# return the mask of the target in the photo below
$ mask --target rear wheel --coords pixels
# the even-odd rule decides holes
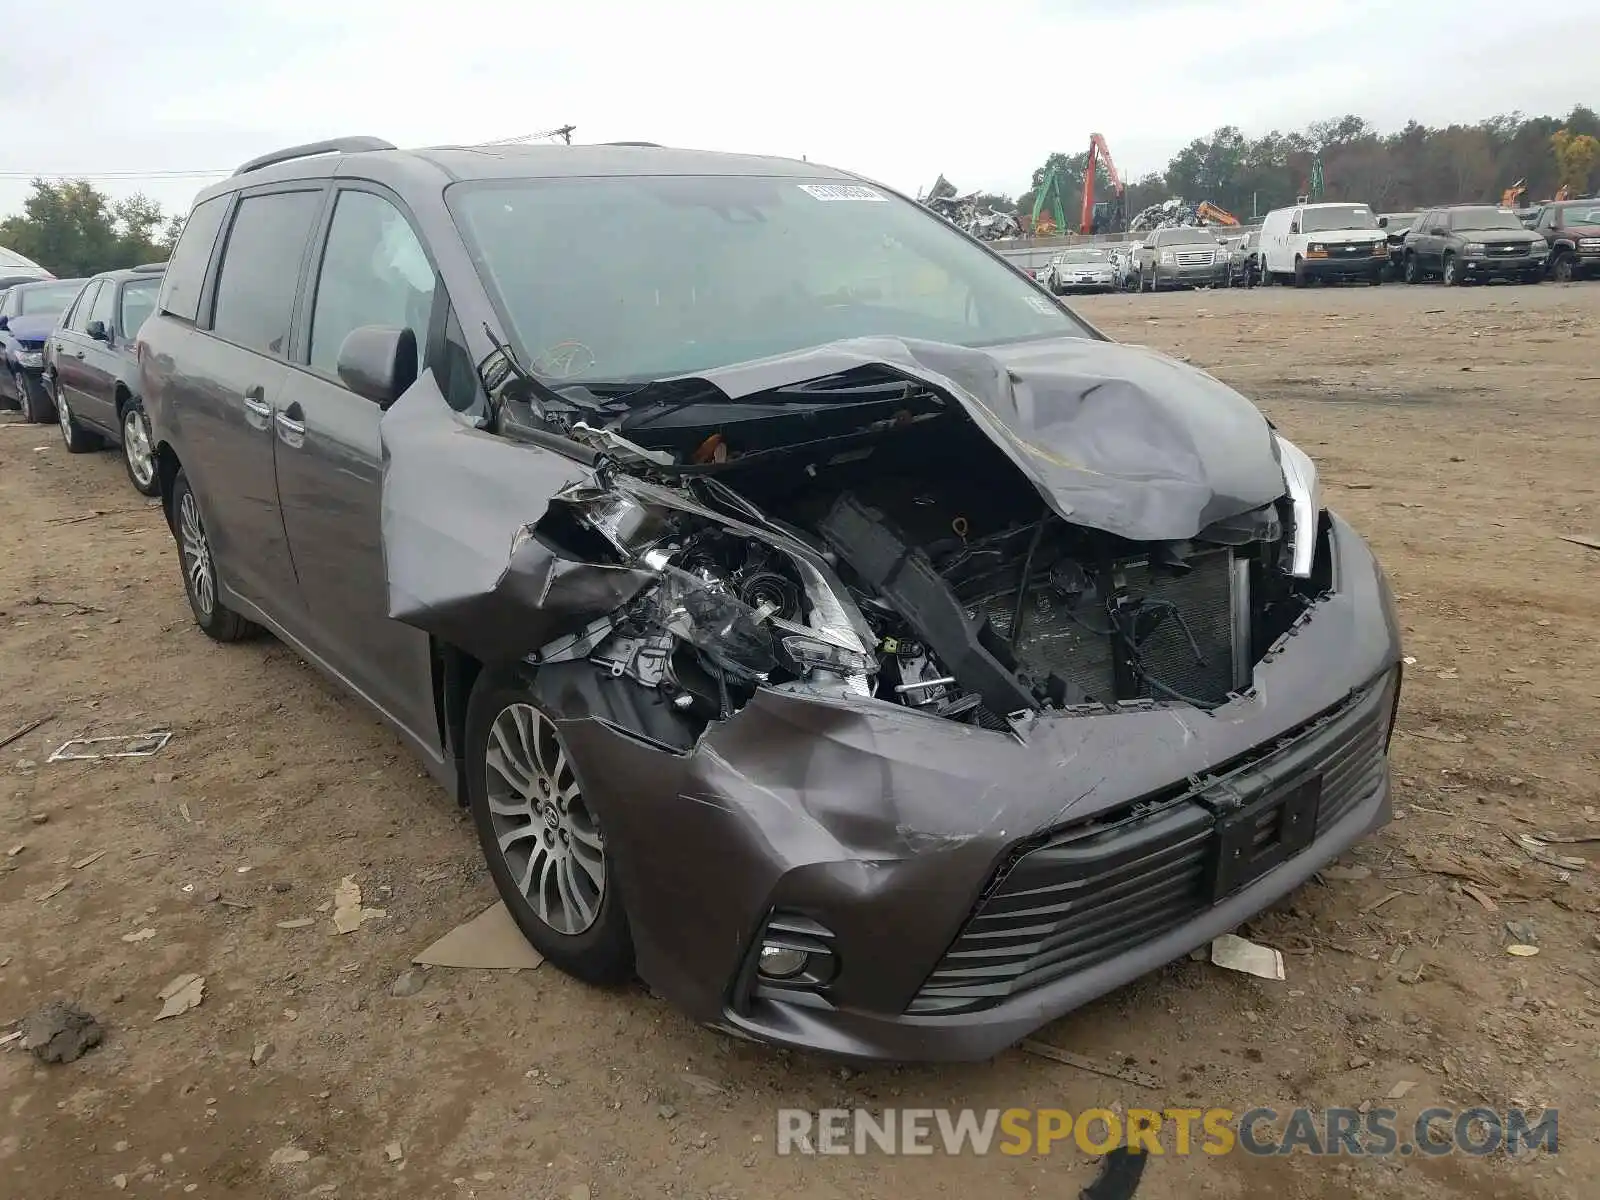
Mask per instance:
[[[171,515],[183,569],[185,589],[196,623],[204,633],[218,642],[234,642],[249,636],[257,627],[225,605],[220,598],[214,561],[198,503],[184,471],[180,470],[173,483]]]
[[[138,399],[131,399],[124,406],[121,419],[123,460],[131,482],[140,494],[150,497],[158,495],[160,490],[155,464],[148,420]]]
[[[1461,282],[1459,263],[1454,253],[1447,252],[1444,257],[1442,271],[1442,280],[1445,286],[1449,287],[1458,286]]]
[[[504,903],[529,942],[560,969],[594,984],[622,983],[633,976],[633,944],[614,869],[614,854],[561,731],[524,681],[509,673],[490,669],[479,676],[467,708],[466,740],[468,804],[490,872]]]

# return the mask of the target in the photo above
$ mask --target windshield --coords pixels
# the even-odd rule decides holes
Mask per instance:
[[[1376,219],[1368,207],[1361,205],[1340,205],[1323,208],[1306,208],[1302,214],[1302,232],[1315,232],[1377,229]]]
[[[32,316],[60,314],[81,290],[83,280],[70,280],[46,285],[16,288],[14,304],[8,309],[15,314]]]
[[[1452,228],[1459,230],[1522,230],[1526,229],[1512,211],[1490,207],[1483,207],[1454,211],[1450,217]]]
[[[1564,205],[1559,208],[1559,220],[1563,226],[1600,225],[1600,203],[1588,202],[1579,204]]]
[[[781,177],[664,176],[481,181],[451,186],[446,200],[481,273],[535,372],[589,382],[654,380],[847,338],[884,335],[934,340],[972,347],[1088,333],[1072,316],[927,209],[865,185]]]
[[[130,338],[136,335],[147,317],[153,312],[161,280],[159,275],[130,281],[125,285],[122,293],[119,329],[124,337]]]
[[[1107,262],[1109,258],[1108,250],[1101,248],[1084,248],[1069,250],[1063,256],[1063,260],[1069,263]]]
[[[1164,246],[1183,244],[1216,244],[1216,238],[1210,231],[1201,227],[1179,227],[1163,230],[1158,234],[1157,245]]]

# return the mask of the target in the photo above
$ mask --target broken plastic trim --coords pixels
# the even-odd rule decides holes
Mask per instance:
[[[1302,579],[1309,578],[1313,569],[1319,535],[1320,483],[1317,469],[1310,457],[1282,435],[1275,433],[1286,486],[1290,497],[1294,517],[1291,546],[1291,575]]]

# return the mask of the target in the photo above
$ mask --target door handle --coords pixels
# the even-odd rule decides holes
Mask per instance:
[[[279,440],[289,448],[300,449],[304,444],[305,427],[303,410],[299,402],[294,402],[282,411],[278,412],[275,419],[278,429]]]
[[[80,360],[85,358],[85,351],[80,349],[71,352],[71,356]]]
[[[287,434],[300,436],[305,433],[305,425],[303,421],[293,419],[284,412],[276,414],[276,421],[280,429]]]

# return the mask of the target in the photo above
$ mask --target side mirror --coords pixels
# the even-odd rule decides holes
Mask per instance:
[[[91,320],[86,327],[85,334],[93,340],[105,342],[109,342],[109,331],[102,320]]]
[[[0,315],[0,331],[5,331],[9,329],[9,318],[5,315]]]
[[[1380,216],[1378,219],[1378,226],[1381,228],[1387,228],[1389,221],[1388,216]]]
[[[354,392],[386,408],[416,381],[418,370],[416,337],[410,329],[390,326],[364,326],[353,330],[342,342],[336,364],[336,372],[342,382]]]

